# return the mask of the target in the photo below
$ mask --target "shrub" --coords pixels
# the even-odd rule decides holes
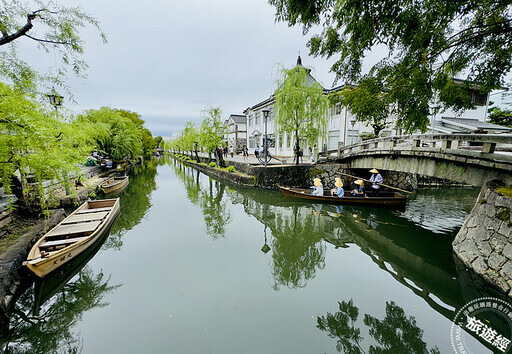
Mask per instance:
[[[228,167],[227,170],[227,171],[232,173],[236,171],[235,170],[234,165],[233,167],[232,165]]]
[[[212,161],[212,162],[209,163],[209,167],[216,167],[216,163]]]
[[[366,140],[374,139],[378,137],[376,134],[369,132],[364,132],[359,135],[359,136],[363,141]]]

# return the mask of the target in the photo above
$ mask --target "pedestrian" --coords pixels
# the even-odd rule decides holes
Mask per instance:
[[[383,178],[377,169],[374,168],[368,172],[371,172],[372,174],[370,178],[370,182],[372,182],[372,186],[373,196],[377,197],[379,196],[380,184],[384,183],[383,182]]]
[[[259,145],[257,145],[254,152],[256,158],[258,158],[259,154],[259,149],[260,151]]]

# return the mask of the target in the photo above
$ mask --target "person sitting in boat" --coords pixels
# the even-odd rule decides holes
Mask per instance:
[[[312,181],[314,181],[314,187],[312,187],[313,189],[311,193],[312,195],[316,195],[323,196],[323,186],[321,182],[320,178],[316,178]]]
[[[352,196],[357,197],[365,197],[364,181],[359,179],[354,182],[357,186],[353,191],[352,189]]]
[[[343,184],[342,180],[340,178],[336,178],[335,184],[336,188],[333,188],[331,191],[331,195],[333,196],[344,197],[344,193]]]
[[[374,168],[369,171],[369,172],[373,173],[372,174],[370,178],[370,182],[372,182],[372,186],[373,196],[378,197],[379,195],[380,184],[383,183],[383,178],[377,169]]]

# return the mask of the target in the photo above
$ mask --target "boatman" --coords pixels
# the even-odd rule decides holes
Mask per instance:
[[[372,174],[370,178],[370,182],[372,182],[372,186],[373,196],[378,197],[379,195],[380,184],[384,183],[383,182],[383,178],[377,169],[374,168],[369,171],[369,172],[373,173]]]

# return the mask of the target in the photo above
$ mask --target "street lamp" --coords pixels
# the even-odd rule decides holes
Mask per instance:
[[[49,98],[50,102],[51,105],[55,107],[56,114],[57,116],[57,108],[62,105],[63,97],[63,96],[58,95],[54,89],[52,94],[48,94],[47,97]]]
[[[265,109],[262,111],[265,119],[265,156],[264,155],[265,161],[265,167],[267,167],[267,157],[268,151],[267,153],[268,148],[267,135],[267,122],[270,111],[267,109]]]

